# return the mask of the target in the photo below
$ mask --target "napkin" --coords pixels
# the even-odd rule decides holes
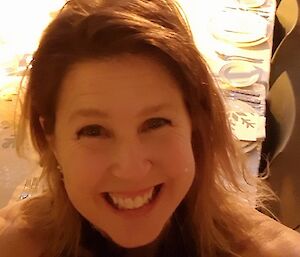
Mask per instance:
[[[256,141],[265,137],[265,117],[261,116],[260,116],[256,113],[251,112],[235,111],[228,111],[227,113],[229,120],[232,132],[237,139],[239,140],[252,141]]]

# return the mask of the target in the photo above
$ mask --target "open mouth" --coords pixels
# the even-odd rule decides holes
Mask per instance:
[[[115,194],[107,192],[103,193],[104,198],[107,202],[109,204],[114,208],[118,210],[133,210],[141,208],[154,202],[155,200],[158,196],[160,192],[163,185],[164,184],[159,184],[155,186],[154,186],[145,192],[139,195],[132,197],[126,197],[119,194]]]

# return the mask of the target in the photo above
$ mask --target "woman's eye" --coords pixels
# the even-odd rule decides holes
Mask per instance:
[[[167,119],[163,118],[154,118],[147,120],[143,126],[143,129],[144,131],[156,129],[163,127],[167,125],[171,125],[171,121]]]
[[[106,136],[107,134],[107,133],[104,128],[98,125],[89,125],[80,129],[77,133],[77,138],[84,137],[95,137]]]

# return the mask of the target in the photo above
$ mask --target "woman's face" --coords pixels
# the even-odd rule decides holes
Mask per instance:
[[[142,246],[156,239],[191,186],[195,172],[195,166],[191,143],[191,123],[176,81],[162,65],[148,57],[137,55],[124,55],[108,60],[94,60],[82,62],[73,66],[64,79],[57,107],[55,131],[53,141],[53,150],[62,169],[66,191],[70,200],[79,213],[105,235],[121,246],[128,248]]]

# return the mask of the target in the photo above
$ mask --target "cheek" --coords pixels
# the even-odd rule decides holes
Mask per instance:
[[[193,175],[195,167],[195,163],[191,143],[189,137],[177,136],[171,136],[160,141],[156,148],[154,160],[162,169],[166,176],[172,179],[175,179],[182,176],[189,174]]]
[[[109,164],[109,159],[106,153],[106,151],[99,149],[96,152],[95,149],[90,149],[73,143],[69,145],[65,145],[63,150],[60,153],[60,160],[63,171],[64,179],[66,187],[70,186],[74,187],[87,188],[93,189],[99,181],[101,181]]]

